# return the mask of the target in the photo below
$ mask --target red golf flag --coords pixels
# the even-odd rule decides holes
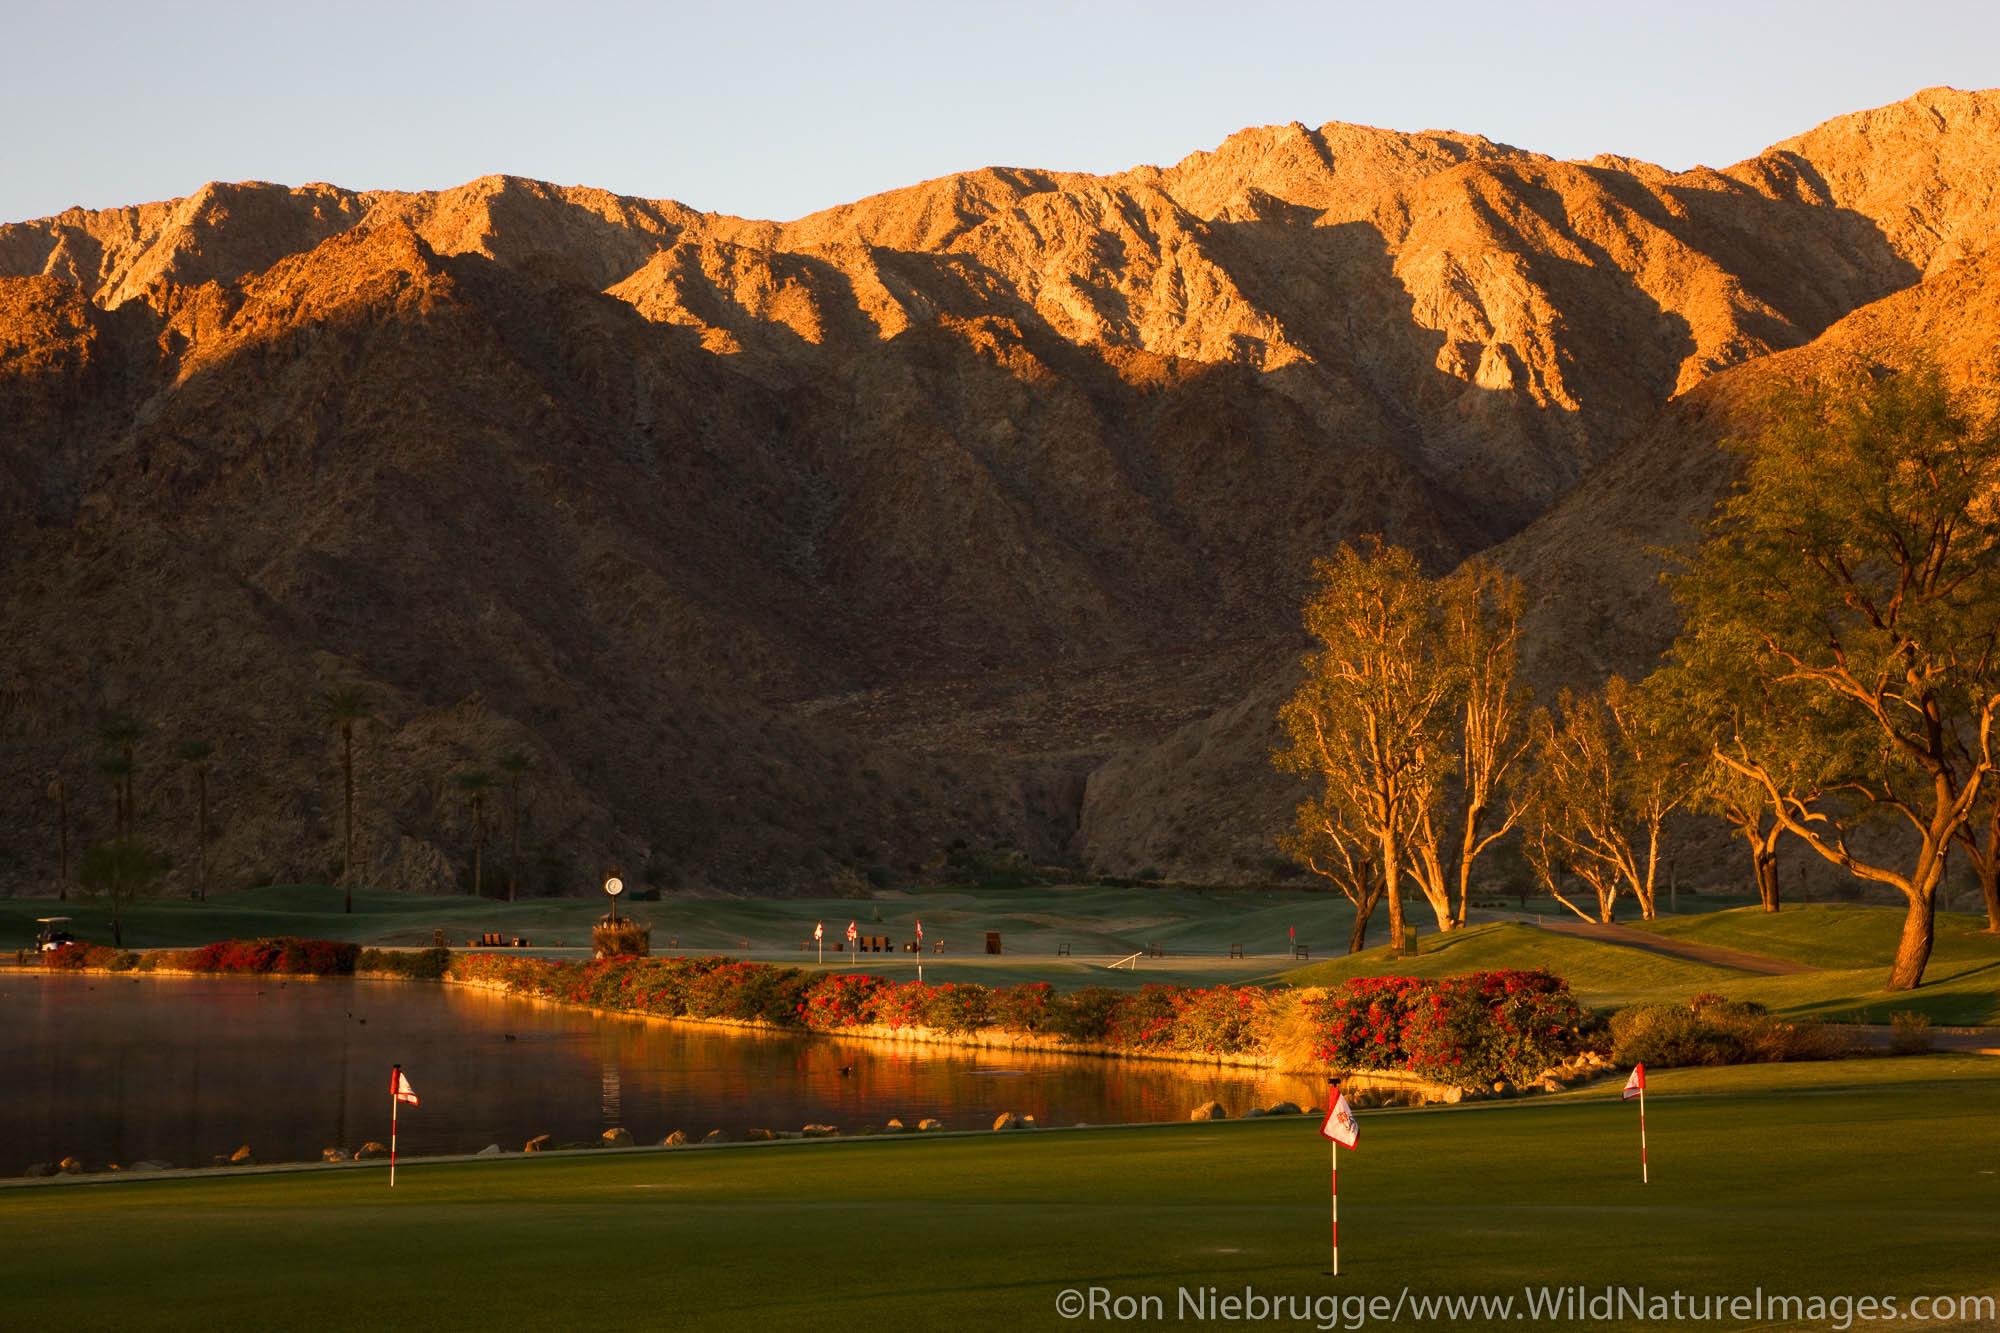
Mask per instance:
[[[851,920],[846,932],[846,937],[849,942],[853,942],[857,940],[858,934],[856,923]]]
[[[823,939],[823,922],[816,922],[814,936],[815,940]]]
[[[1621,1099],[1628,1101],[1641,1096],[1645,1088],[1644,1067],[1641,1063],[1635,1067],[1624,1088]]]
[[[406,1076],[397,1067],[392,1074],[392,1097],[396,1103],[406,1103],[414,1106],[419,1104],[419,1100]]]

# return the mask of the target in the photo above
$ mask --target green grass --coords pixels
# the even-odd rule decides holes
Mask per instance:
[[[1894,956],[1905,915],[1900,907],[1804,905],[1769,914],[1754,906],[1704,914],[1625,922],[1631,928],[1677,939],[1835,969],[1887,968]],[[2000,937],[1986,933],[1983,915],[1939,912],[1932,963],[1988,962],[2000,960]]]
[[[1114,1295],[1161,1296],[1170,1322],[1181,1286],[1293,1296],[1514,1295],[1526,1285],[1620,1285],[1660,1292],[1899,1295],[1993,1291],[2000,1216],[1990,1111],[2000,1093],[2000,1062],[1935,1057],[1806,1067],[1808,1087],[1789,1069],[1667,1071],[1654,1076],[1648,1105],[1653,1184],[1639,1184],[1635,1110],[1613,1094],[1364,1116],[1360,1150],[1341,1154],[1343,1277],[1325,1278],[1327,1148],[1305,1119],[912,1140],[783,1144],[734,1149],[406,1167],[392,1196],[381,1169],[11,1189],[0,1194],[8,1224],[0,1274],[10,1328],[289,1329],[390,1322],[419,1329],[1057,1329],[1059,1293],[1100,1285]],[[1496,1319],[1421,1321],[1490,1328]],[[1561,1318],[1571,1329],[1620,1326]]]
[[[1384,947],[1286,971],[1282,979],[1297,985],[1334,985],[1353,977],[1397,975],[1436,977],[1477,970],[1508,968],[1546,968],[1566,978],[1583,1003],[1601,1006],[1686,995],[1726,985],[1745,974],[1738,971],[1561,934],[1518,923],[1490,923],[1445,936],[1422,936],[1420,954],[1398,959]]]

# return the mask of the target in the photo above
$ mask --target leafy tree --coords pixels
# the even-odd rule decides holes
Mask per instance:
[[[1323,794],[1298,806],[1294,831],[1280,838],[1280,849],[1314,873],[1327,879],[1355,906],[1355,916],[1348,952],[1362,952],[1372,915],[1384,892],[1384,879],[1371,856],[1372,840],[1347,824],[1344,804]]]
[[[1919,986],[1932,948],[1936,899],[1950,850],[1980,806],[1994,763],[1992,727],[2000,702],[2000,432],[1928,364],[1914,369],[1780,395],[1759,435],[1733,445],[1745,457],[1746,478],[1672,583],[1687,620],[1674,660],[1721,705],[1708,738],[1710,756],[1761,789],[1775,819],[1815,854],[1865,880],[1893,887],[1907,900],[1904,926],[1886,986],[1895,991]],[[1855,848],[1851,835],[1861,823],[1886,818],[1909,834],[1902,857]],[[1775,705],[1753,713],[1746,699]]]
[[[1379,893],[1348,894],[1359,908],[1387,901],[1393,944],[1400,950],[1404,937],[1402,882],[1407,875],[1429,902],[1442,932],[1462,925],[1472,869],[1478,857],[1511,827],[1519,812],[1506,796],[1525,743],[1519,734],[1522,697],[1513,685],[1520,590],[1506,575],[1476,564],[1442,580],[1425,576],[1409,552],[1371,541],[1316,564],[1316,591],[1304,610],[1305,625],[1321,646],[1305,659],[1306,680],[1280,713],[1290,744],[1273,756],[1279,767],[1323,780],[1321,792],[1301,807],[1287,851],[1340,885],[1366,865],[1383,880]],[[1447,828],[1457,845],[1449,854],[1444,849]]]
[[[1456,782],[1457,845],[1449,878],[1440,853],[1441,840],[1432,816],[1437,802],[1420,802],[1412,869],[1433,904],[1447,903],[1451,928],[1464,926],[1473,868],[1480,856],[1512,830],[1522,814],[1522,803],[1512,799],[1516,776],[1532,738],[1522,719],[1529,699],[1515,684],[1522,594],[1518,581],[1476,560],[1439,584],[1439,609],[1443,624],[1442,657],[1436,668],[1450,673],[1456,686],[1454,706],[1458,744]]]
[[[521,779],[535,768],[531,757],[521,751],[510,751],[497,759],[497,766],[506,776],[508,790],[509,826],[508,901],[515,901],[517,892],[520,824],[519,796]]]
[[[476,896],[483,896],[483,850],[485,843],[485,794],[495,785],[490,775],[482,771],[470,771],[457,774],[456,781],[461,790],[465,792],[475,820],[474,888]]]
[[[319,702],[318,714],[323,726],[340,731],[342,744],[343,796],[343,846],[342,879],[344,890],[344,912],[352,913],[353,827],[354,785],[353,776],[353,744],[355,727],[375,717],[375,704],[367,689],[357,684],[347,684],[325,691]]]
[[[196,868],[197,881],[195,895],[196,901],[206,901],[206,846],[208,826],[208,800],[207,785],[208,765],[215,753],[213,745],[204,739],[192,739],[183,743],[178,749],[178,758],[194,773],[197,789],[197,814],[195,830]]]
[[[1596,921],[1613,923],[1618,895],[1630,891],[1646,920],[1656,917],[1659,858],[1666,818],[1689,792],[1686,758],[1648,693],[1613,675],[1601,696],[1564,693],[1559,700],[1560,718],[1538,713],[1536,764],[1525,848],[1529,862],[1555,899],[1587,921],[1593,916],[1562,894],[1560,872],[1566,868],[1593,890]]]
[[[1279,714],[1291,744],[1273,758],[1283,769],[1323,777],[1325,799],[1338,809],[1338,823],[1372,842],[1389,912],[1392,948],[1403,949],[1404,917],[1401,876],[1420,805],[1437,791],[1433,766],[1444,762],[1444,728],[1454,684],[1435,668],[1442,642],[1433,589],[1408,551],[1371,541],[1361,551],[1344,544],[1333,559],[1315,562],[1316,591],[1304,610],[1305,626],[1321,646],[1305,658],[1306,680]]]
[[[165,860],[135,837],[122,835],[86,848],[80,860],[78,874],[80,884],[87,891],[105,896],[109,904],[114,946],[122,948],[122,917],[139,896],[150,890],[167,866]]]

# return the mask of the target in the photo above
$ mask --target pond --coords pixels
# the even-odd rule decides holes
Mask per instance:
[[[390,1068],[400,1062],[422,1101],[401,1113],[400,1147],[410,1155],[475,1152],[493,1143],[510,1152],[545,1133],[557,1144],[596,1141],[606,1128],[623,1127],[644,1144],[678,1129],[697,1140],[713,1130],[786,1129],[820,1122],[849,1130],[935,1116],[952,1129],[984,1128],[1004,1111],[1033,1115],[1042,1126],[1179,1120],[1211,1097],[1234,1113],[1288,1099],[1309,1106],[1323,1087],[1312,1079],[1253,1071],[1040,1054],[894,1046],[804,1034],[750,1033],[590,1014],[487,993],[418,982],[84,977],[6,972],[0,983],[0,1176],[73,1155],[92,1170],[145,1160],[195,1167],[247,1145],[260,1161],[319,1160],[324,1149],[388,1140]]]

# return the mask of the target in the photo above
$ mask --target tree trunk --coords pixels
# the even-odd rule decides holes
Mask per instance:
[[[344,723],[343,729],[344,813],[344,842],[342,875],[344,890],[344,912],[352,914],[352,824],[353,794],[352,755],[352,723]]]
[[[1380,890],[1366,894],[1360,903],[1356,904],[1355,924],[1351,934],[1349,951],[1350,955],[1362,952],[1366,947],[1366,935],[1373,911],[1380,899]]]
[[[1781,890],[1774,840],[1762,843],[1752,839],[1751,846],[1757,891],[1764,913],[1778,913],[1781,907]]]
[[[1399,852],[1393,832],[1381,837],[1384,872],[1384,892],[1388,905],[1392,955],[1401,956],[1404,952],[1404,914],[1398,878]]]
[[[509,791],[510,845],[508,871],[508,899],[510,903],[516,900],[518,869],[518,847],[519,825],[518,796],[519,777],[510,778]]]
[[[2000,933],[2000,855],[1988,857],[1977,862],[1978,877],[1988,919],[1987,933]]]
[[[1892,969],[1885,989],[1891,991],[1911,990],[1918,987],[1933,947],[1935,904],[1932,894],[1920,892],[1909,893],[1909,906]]]
[[[196,864],[197,876],[196,901],[205,901],[206,879],[205,867],[206,853],[206,823],[207,807],[205,769],[198,766],[196,770],[198,793],[198,810],[196,834]]]
[[[69,877],[68,828],[68,813],[66,788],[59,778],[56,784],[56,790],[59,809],[59,852],[60,860],[59,901],[66,901]]]

